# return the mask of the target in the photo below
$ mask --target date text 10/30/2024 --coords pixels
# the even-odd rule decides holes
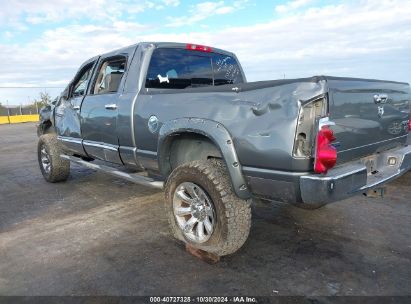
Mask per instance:
[[[150,303],[257,303],[257,299],[254,297],[235,296],[233,297],[206,297],[208,296],[203,297],[199,296],[200,297],[180,297],[169,296],[165,297],[150,297]]]

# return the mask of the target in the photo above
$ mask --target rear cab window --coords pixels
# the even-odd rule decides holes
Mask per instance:
[[[97,95],[101,94],[114,93],[118,91],[120,83],[125,71],[126,62],[126,58],[122,56],[116,56],[116,57],[105,59],[100,65],[95,83],[91,94]]]
[[[153,52],[146,76],[146,88],[179,89],[214,86],[228,84],[243,83],[243,78],[237,61],[231,56],[214,53],[209,53],[176,48],[158,48]]]
[[[235,58],[231,56],[219,54],[212,54],[212,58],[214,75],[214,85],[220,85],[231,84],[242,83],[243,79],[240,68]]]

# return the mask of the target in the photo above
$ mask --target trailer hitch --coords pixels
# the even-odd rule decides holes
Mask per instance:
[[[375,198],[379,198],[379,197],[383,198],[386,193],[386,187],[378,187],[376,188],[375,188],[367,190],[367,192],[363,193],[363,195],[368,197]]]

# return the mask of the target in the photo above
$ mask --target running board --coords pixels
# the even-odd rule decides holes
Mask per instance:
[[[157,181],[151,178],[143,176],[139,174],[135,173],[127,173],[108,166],[90,163],[79,158],[61,154],[60,157],[69,161],[77,163],[94,170],[102,171],[116,177],[122,178],[132,182],[140,185],[147,186],[159,189],[163,189],[164,182],[160,181]]]

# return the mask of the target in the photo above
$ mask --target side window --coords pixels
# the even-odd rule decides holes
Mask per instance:
[[[117,92],[119,88],[120,83],[125,70],[126,61],[126,57],[116,57],[114,58],[108,59],[101,64],[99,70],[96,81],[93,88],[92,93],[95,94],[101,94]]]
[[[211,60],[210,55],[191,51],[190,50],[170,48],[160,48],[155,50],[154,50],[147,73],[146,80],[146,88],[156,88],[179,89],[183,89],[189,87],[200,87],[213,85],[213,80]]]
[[[213,61],[214,81],[214,85],[234,84],[244,82],[242,76],[241,71],[237,62],[233,57],[227,55],[217,54],[213,54]]]
[[[73,88],[73,92],[71,97],[76,97],[84,95],[87,88],[87,86],[91,76],[92,66],[93,68],[93,63],[88,66],[87,66],[83,72],[80,77],[74,85]]]

